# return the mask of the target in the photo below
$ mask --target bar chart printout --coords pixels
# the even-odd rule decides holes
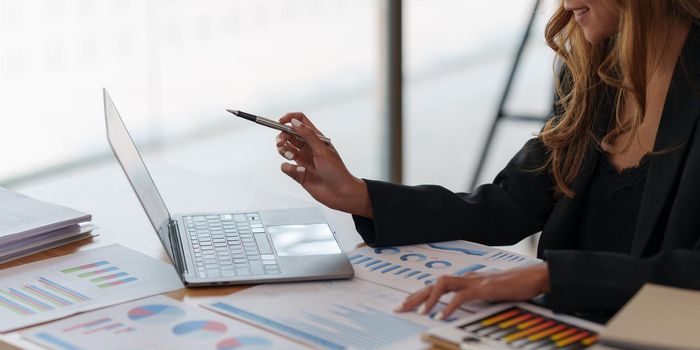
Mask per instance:
[[[486,310],[480,315],[456,325],[456,329],[460,329],[465,332],[457,336],[448,329],[445,334],[452,334],[448,336],[442,336],[443,339],[454,339],[454,337],[461,339],[470,338],[485,348],[492,347],[526,350],[574,350],[585,349],[597,343],[599,339],[597,331],[601,326],[595,325],[584,325],[585,321],[573,319],[569,322],[561,320],[543,312],[538,312],[534,307],[515,304],[493,312]],[[431,330],[430,333],[439,337],[443,329]]]
[[[82,265],[61,270],[61,273],[66,274],[75,274],[78,278],[83,278],[95,284],[96,287],[104,289],[135,281],[138,279],[130,275],[118,267],[105,260],[101,260],[96,262]]]
[[[257,325],[277,333],[283,334],[318,348],[327,349],[360,349],[417,348],[421,346],[420,335],[429,328],[446,324],[426,316],[409,313],[396,314],[392,311],[408,294],[371,283],[359,280],[295,284],[287,284],[282,287],[266,285],[261,285],[210,303],[203,304],[204,307]],[[447,322],[452,322],[465,313],[461,312]],[[278,297],[282,293],[284,298]],[[314,294],[314,298],[307,297]]]
[[[50,349],[61,350],[92,349],[214,349],[218,350],[241,349],[283,349],[298,350],[301,346],[256,328],[197,307],[190,306],[162,295],[156,296],[87,313],[48,324],[23,334],[25,338]]]
[[[44,277],[38,277],[35,281],[19,286],[0,289],[0,307],[17,315],[23,316],[37,314],[45,311],[54,310],[63,307],[90,300],[89,297],[68,287]]]
[[[224,302],[212,304],[212,308],[229,313],[233,316],[264,324],[271,329],[278,331],[285,331],[296,336],[309,343],[329,349],[344,349],[348,348],[363,349],[382,349],[409,337],[418,335],[429,328],[425,326],[401,319],[384,312],[369,307],[351,308],[337,304],[332,305],[324,310],[314,310],[303,314],[301,318],[289,318],[278,321],[264,316],[254,314]],[[390,329],[382,328],[377,329],[377,322],[383,325],[392,325]],[[334,325],[333,329],[326,328],[329,325]]]
[[[182,284],[171,266],[129,249],[116,245],[112,245],[56,258],[45,260],[0,271],[0,331],[7,331],[71,315],[75,313],[181,288]]]

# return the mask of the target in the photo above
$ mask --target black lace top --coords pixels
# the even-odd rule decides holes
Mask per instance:
[[[592,251],[605,251],[629,254],[631,250],[633,240],[648,167],[648,156],[643,157],[638,166],[624,169],[621,173],[610,163],[606,155],[601,153],[590,179],[588,192],[584,202],[578,238],[578,249]]]

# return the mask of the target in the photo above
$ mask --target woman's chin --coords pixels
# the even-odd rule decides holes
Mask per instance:
[[[587,41],[592,44],[597,44],[603,42],[607,39],[611,37],[616,33],[612,32],[613,33],[606,32],[602,32],[598,30],[591,29],[587,29],[584,27],[583,29],[583,33],[586,40]]]

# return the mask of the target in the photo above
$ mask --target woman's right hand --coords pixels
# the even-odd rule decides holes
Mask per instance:
[[[283,124],[289,124],[302,137],[303,141],[283,132],[277,136],[276,143],[278,153],[287,159],[297,164],[283,163],[280,170],[298,182],[314,198],[328,207],[353,214],[371,218],[373,217],[366,184],[363,180],[355,177],[348,171],[337,151],[332,145],[327,145],[317,136],[322,134],[304,114],[296,112],[286,114],[278,121]]]

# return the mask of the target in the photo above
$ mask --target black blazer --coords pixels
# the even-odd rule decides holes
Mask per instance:
[[[664,107],[654,149],[663,153],[651,157],[630,254],[577,251],[578,222],[583,203],[582,196],[554,198],[553,182],[547,172],[532,171],[544,163],[545,150],[540,140],[531,138],[490,184],[482,185],[472,193],[455,193],[435,185],[407,186],[366,180],[375,220],[354,216],[356,227],[366,242],[373,246],[397,245],[463,239],[490,245],[510,245],[542,230],[537,256],[548,261],[550,271],[551,293],[548,297],[550,308],[560,312],[615,312],[646,282],[700,290],[700,143],[697,122],[700,112],[700,29],[693,24],[675,69]],[[585,193],[591,173],[599,152],[592,148],[588,152],[581,170],[571,185],[576,193]],[[602,97],[597,132],[604,131],[612,114],[614,99],[608,94]]]

